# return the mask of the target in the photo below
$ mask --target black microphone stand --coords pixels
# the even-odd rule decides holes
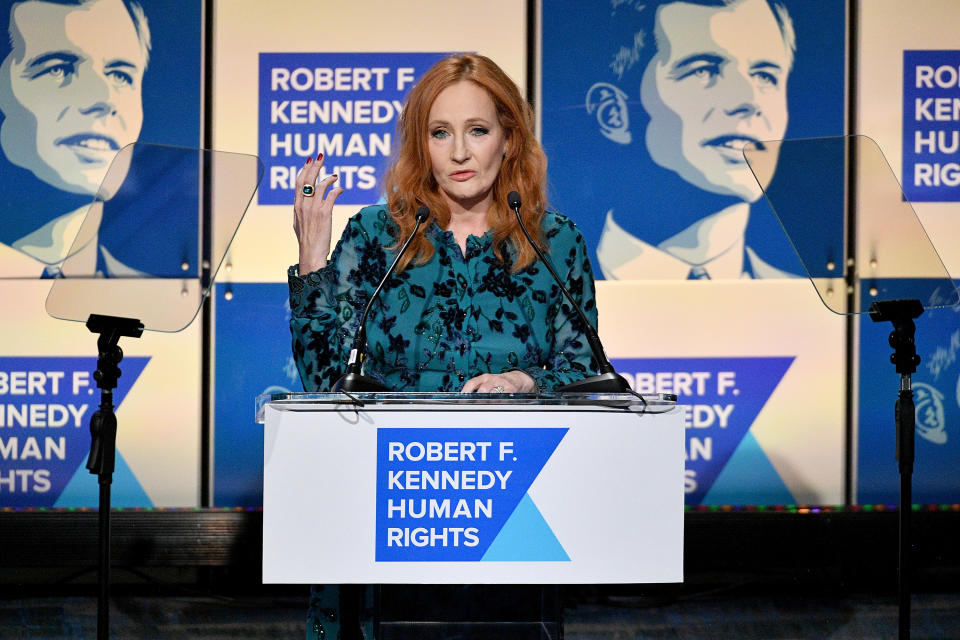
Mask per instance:
[[[559,387],[559,392],[611,393],[633,393],[629,384],[622,376],[618,374],[606,356],[598,335],[578,304],[566,288],[549,261],[531,237],[522,220],[520,211],[521,199],[518,192],[512,191],[508,196],[508,204],[514,212],[521,230],[545,267],[557,283],[584,326],[584,333],[594,356],[598,363],[599,374]]]
[[[92,333],[98,333],[98,360],[94,378],[101,391],[100,407],[90,418],[91,446],[86,468],[99,479],[98,533],[99,549],[97,636],[98,640],[107,640],[109,636],[110,544],[110,513],[112,476],[115,466],[117,422],[113,402],[113,391],[121,374],[119,364],[123,357],[122,349],[117,345],[121,337],[140,338],[144,329],[143,323],[135,319],[91,314],[85,324]]]
[[[355,392],[383,392],[388,391],[387,387],[376,380],[362,374],[362,363],[366,339],[365,327],[361,319],[361,324],[356,336],[346,374],[340,378],[334,386],[332,390],[346,393]]]
[[[335,383],[332,391],[351,392],[384,392],[389,390],[386,386],[375,380],[362,374],[362,366],[366,345],[366,320],[374,302],[394,271],[398,263],[422,224],[429,216],[429,209],[425,206],[420,206],[415,213],[416,223],[415,227],[398,252],[393,262],[370,297],[364,309],[349,357],[346,374]]]
[[[898,399],[895,406],[896,440],[896,455],[900,478],[899,535],[898,589],[899,614],[898,629],[900,640],[908,640],[910,636],[911,603],[910,576],[912,565],[910,554],[911,546],[912,480],[915,452],[915,409],[911,377],[920,361],[914,341],[915,329],[914,319],[920,316],[924,310],[920,300],[907,299],[903,300],[875,301],[871,305],[868,313],[874,322],[890,321],[894,328],[889,337],[889,344],[895,350],[890,358],[901,378]]]

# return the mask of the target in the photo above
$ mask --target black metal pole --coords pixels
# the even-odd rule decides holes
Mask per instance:
[[[912,569],[911,552],[912,479],[915,445],[915,410],[910,374],[903,374],[901,378],[901,387],[896,408],[897,438],[897,458],[900,476],[899,545],[899,563],[898,586],[899,608],[899,640],[910,639],[911,613],[911,589],[910,578]]]
[[[110,344],[110,336],[102,333],[97,341],[100,353],[94,378],[100,386],[100,406],[90,419],[90,455],[87,459],[87,470],[96,475],[100,488],[97,520],[99,527],[98,536],[100,548],[97,570],[97,640],[109,640],[110,636],[110,486],[113,482],[113,472],[116,460],[117,442],[117,417],[113,410],[113,390],[120,375],[119,363],[124,354],[116,344]]]
[[[113,393],[121,373],[119,366],[124,354],[118,344],[120,337],[140,338],[144,328],[140,320],[91,314],[85,326],[92,332],[99,334],[97,368],[93,376],[101,393],[100,407],[91,417],[90,423],[91,443],[86,467],[91,474],[97,475],[99,485],[98,522],[99,528],[98,603],[97,640],[109,640],[110,633],[109,612],[111,548],[110,521],[112,476],[115,466],[117,423],[113,401]]]
[[[111,483],[101,481],[99,495],[99,550],[97,636],[98,640],[108,640],[110,633],[109,609],[110,583],[111,579],[110,574],[111,559],[110,552],[111,543],[110,530]]]
[[[896,457],[900,479],[898,578],[898,601],[899,609],[898,636],[900,640],[910,640],[910,612],[911,535],[910,525],[912,510],[912,477],[915,453],[915,413],[911,377],[920,361],[916,352],[914,319],[920,316],[924,310],[921,302],[913,299],[876,301],[871,304],[869,315],[874,322],[890,321],[893,325],[893,330],[889,335],[889,345],[895,349],[890,358],[901,378],[898,400],[895,406],[896,440]]]
[[[110,528],[111,493],[112,476],[115,466],[117,424],[112,397],[120,371],[117,365],[122,358],[122,352],[107,334],[101,334],[98,343],[100,354],[94,377],[101,389],[101,400],[99,408],[93,415],[90,422],[91,448],[87,463],[87,469],[98,477],[99,489],[98,515],[99,533],[98,596],[97,640],[109,640],[110,551],[111,541]]]

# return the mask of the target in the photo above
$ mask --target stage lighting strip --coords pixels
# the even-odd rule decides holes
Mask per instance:
[[[763,512],[809,514],[851,512],[858,513],[881,512],[895,512],[899,509],[898,505],[890,505],[879,504],[875,505],[853,505],[849,506],[837,505],[703,505],[685,505],[685,511],[698,513],[709,512]],[[936,504],[926,505],[914,504],[911,509],[915,512],[960,512],[960,504]]]

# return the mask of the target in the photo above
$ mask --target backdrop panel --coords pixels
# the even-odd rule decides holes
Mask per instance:
[[[557,0],[542,3],[542,136],[550,159],[551,203],[575,219],[591,247],[598,287],[600,331],[614,364],[642,390],[678,393],[687,415],[687,504],[833,503],[842,501],[845,391],[845,322],[822,306],[740,151],[744,144],[787,138],[843,135],[845,129],[846,5],[842,0],[820,3],[749,0],[732,4],[618,1],[584,4]],[[775,173],[769,188],[792,177]]]
[[[584,3],[558,0],[543,3],[542,92],[542,135],[549,158],[553,204],[577,220],[591,248],[598,279],[685,279],[693,265],[704,267],[711,278],[784,278],[803,273],[742,155],[742,145],[778,139],[843,135],[845,111],[845,3],[841,0],[822,2],[747,0],[733,4],[657,2],[637,0]],[[790,180],[790,176],[774,174],[773,180]]]
[[[0,370],[0,502],[3,506],[94,507],[98,502],[98,483],[84,466],[90,449],[89,419],[101,401],[92,373],[96,369],[97,339],[83,324],[56,320],[46,315],[43,304],[49,288],[49,280],[3,281],[4,291],[19,302],[4,310]],[[117,462],[111,501],[116,507],[191,506],[199,505],[200,327],[196,322],[180,334],[145,333],[140,339],[121,339],[124,356],[115,400],[118,423]]]
[[[860,2],[856,119],[858,132],[873,138],[881,148],[953,279],[960,275],[960,172],[956,157],[960,138],[960,77],[960,36],[953,27],[960,18],[960,5],[949,0],[930,0],[909,5],[891,0]],[[914,478],[915,502],[953,503],[960,500],[960,483],[954,470],[960,462],[958,415],[960,411],[960,370],[955,362],[960,346],[960,315],[954,310],[928,311],[917,320],[917,348],[922,360],[915,377],[917,463]],[[856,478],[858,503],[896,503],[899,480],[894,453],[894,404],[899,379],[888,358],[889,323],[877,325],[864,318],[858,324],[857,346],[859,350]]]
[[[844,318],[825,310],[808,280],[784,282],[598,282],[599,332],[615,365],[641,392],[675,392],[686,415],[687,449],[686,503],[690,504],[836,504],[842,502],[844,434]]]
[[[960,464],[960,364],[956,361],[960,347],[960,308],[926,310],[916,321],[916,346],[921,362],[912,378],[916,411],[916,459],[913,477],[914,503],[931,504],[957,503],[960,491],[956,470]],[[899,476],[896,457],[896,427],[894,409],[901,380],[890,360],[893,349],[889,346],[888,337],[892,329],[891,323],[874,323],[866,316],[859,319],[860,339],[859,368],[860,374],[859,401],[858,476],[858,502],[866,504],[896,504],[899,500]]]
[[[433,62],[449,52],[475,51],[491,57],[524,89],[526,28],[524,3],[498,0],[471,7],[468,18],[459,4],[424,0],[399,3],[363,0],[322,12],[316,3],[294,0],[266,3],[255,0],[221,0],[215,3],[215,39],[213,137],[217,149],[259,154],[268,167],[265,180],[236,237],[219,280],[216,317],[214,494],[217,506],[258,505],[261,498],[262,430],[253,420],[253,396],[273,386],[302,390],[292,367],[286,298],[286,269],[298,259],[292,224],[291,181],[308,156],[323,152],[327,158],[326,171],[339,174],[346,190],[334,210],[334,237],[338,238],[347,219],[364,205],[379,202],[381,170],[391,153],[398,106],[411,85]],[[233,301],[223,298],[229,289]]]
[[[51,281],[37,280],[57,272],[55,266],[68,247],[116,151],[135,140],[188,147],[201,146],[202,1],[198,0],[154,0],[148,3],[103,2],[78,5],[55,3],[18,3],[0,0],[3,36],[0,40],[0,215],[0,294],[6,303],[0,321],[0,399],[3,409],[0,464],[0,506],[96,506],[98,498],[97,482],[83,467],[89,446],[88,419],[99,399],[91,376],[96,364],[96,337],[81,325],[49,319],[43,305]],[[200,388],[200,334],[197,326],[177,335],[145,335],[142,339],[121,341],[126,356],[121,366],[117,471],[113,504],[117,506],[195,506],[199,504]]]

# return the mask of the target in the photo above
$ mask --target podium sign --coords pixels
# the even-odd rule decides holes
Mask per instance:
[[[464,394],[360,394],[361,407],[342,394],[292,394],[263,401],[261,416],[265,423],[263,583],[539,583],[543,584],[682,582],[684,434],[682,416],[672,401],[651,395],[645,407],[631,394],[556,396]]]

